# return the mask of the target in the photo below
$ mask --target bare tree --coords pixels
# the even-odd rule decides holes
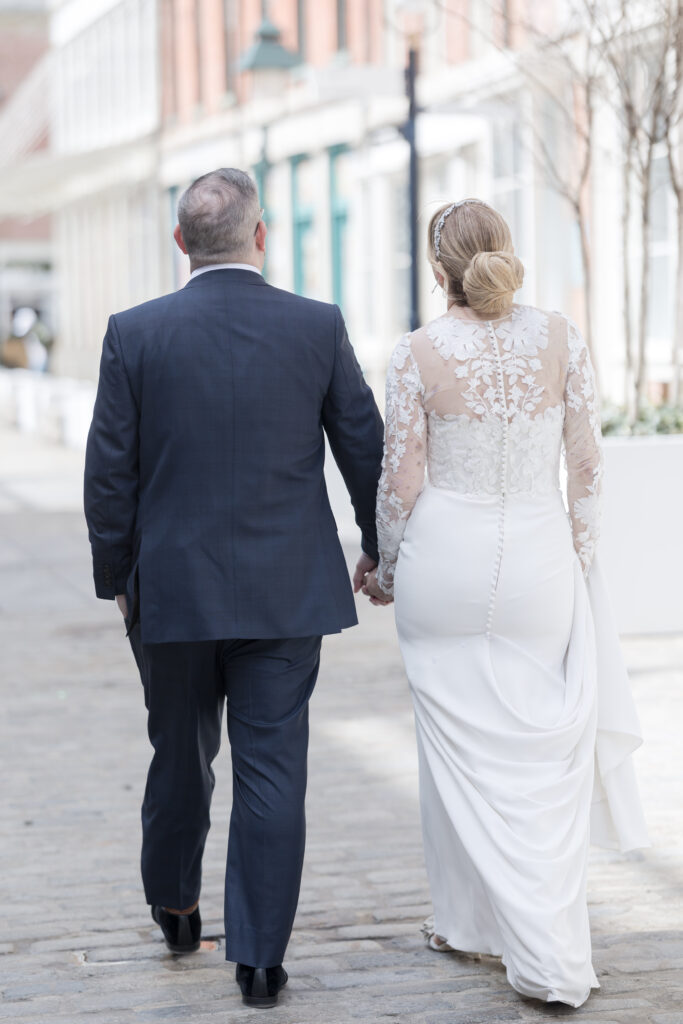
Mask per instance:
[[[534,59],[520,58],[517,64],[532,88],[536,103],[545,103],[557,132],[545,132],[546,120],[532,117],[529,128],[533,143],[534,158],[553,189],[566,200],[571,210],[579,238],[584,288],[585,335],[589,349],[593,348],[593,322],[591,236],[590,222],[591,218],[589,184],[595,146],[594,131],[595,100],[601,73],[602,55],[593,34],[585,29],[574,8],[565,29],[556,35],[542,34],[531,24],[523,23],[523,30],[533,43]],[[559,134],[554,148],[549,143],[549,137]]]
[[[553,147],[546,126],[535,117],[529,127],[535,158],[550,184],[569,204],[579,233],[585,293],[586,339],[592,340],[592,306],[589,184],[596,148],[594,117],[599,104],[610,110],[622,129],[618,157],[622,166],[622,235],[623,321],[625,368],[625,399],[633,419],[647,397],[650,296],[650,258],[653,164],[659,144],[666,143],[673,191],[677,200],[678,259],[674,339],[672,349],[674,368],[674,396],[680,399],[683,382],[683,155],[679,133],[683,87],[683,0],[568,0],[564,22],[538,29],[534,18],[520,13],[505,35],[522,42],[518,52],[510,51],[494,32],[487,39],[489,44],[507,53],[529,85],[537,103],[544,98],[549,116],[564,143]],[[432,0],[435,5],[466,22],[472,31],[482,31],[453,0]],[[639,263],[634,276],[631,257],[633,228],[637,228]],[[498,0],[487,0],[493,16],[509,9]]]
[[[624,318],[627,373],[630,379],[628,402],[630,412],[633,417],[646,401],[648,378],[647,348],[650,304],[650,255],[652,172],[656,147],[667,139],[670,124],[672,130],[680,89],[680,77],[676,69],[675,49],[680,45],[681,0],[621,0],[618,4],[604,1],[593,5],[594,25],[600,37],[610,74],[604,93],[622,124],[624,172],[623,180],[624,278]],[[635,352],[632,343],[631,313],[632,305],[631,267],[628,256],[632,201],[635,197],[638,203],[640,264],[638,271],[638,314]]]
[[[668,139],[672,182],[678,201],[679,262],[676,310],[675,375],[680,382],[683,323],[683,174],[674,140],[678,126],[683,68],[683,0],[576,0],[569,8],[568,28],[553,38],[535,38],[536,47],[559,55],[577,98],[573,119],[579,157],[558,174],[542,139],[535,140],[551,182],[571,204],[580,233],[588,312],[592,309],[590,247],[586,228],[589,223],[587,188],[595,146],[593,117],[598,103],[605,103],[621,123],[622,159],[622,234],[623,317],[626,403],[632,420],[646,400],[648,379],[647,349],[650,306],[650,249],[653,163],[658,145]],[[635,283],[632,274],[630,239],[634,213],[638,221],[640,262]],[[634,298],[637,294],[637,323],[633,319]],[[557,113],[566,121],[560,105]]]
[[[506,55],[528,86],[535,106],[545,108],[540,119],[533,115],[523,121],[536,165],[553,190],[565,200],[571,211],[579,239],[584,289],[584,327],[588,346],[592,351],[593,333],[592,274],[589,184],[594,152],[594,120],[595,104],[604,58],[598,37],[585,15],[585,6],[591,8],[601,0],[571,0],[565,22],[555,31],[539,27],[533,17],[527,17],[521,8],[514,17],[509,12],[509,5],[498,0],[488,0],[490,23],[498,29],[487,34],[454,0],[432,0],[444,12],[460,19],[472,31],[484,37],[487,43]],[[509,49],[511,38],[521,45],[516,49]]]
[[[679,132],[681,113],[681,94],[683,90],[683,0],[677,0],[673,33],[670,80],[670,100],[667,107],[665,130],[670,181],[676,200],[676,223],[677,257],[674,317],[674,331],[672,345],[672,378],[671,401],[678,405],[683,397],[683,173]]]

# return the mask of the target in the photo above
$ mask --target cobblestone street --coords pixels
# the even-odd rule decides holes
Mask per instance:
[[[222,894],[230,789],[227,740],[215,764],[217,780],[202,892],[205,948],[184,960],[168,954],[145,904],[138,872],[141,801],[149,753],[141,688],[115,605],[94,599],[85,526],[79,507],[81,456],[0,432],[0,600],[2,803],[2,927],[0,935],[0,1019],[28,1024],[150,1024],[161,1021],[213,1024],[263,1019],[262,1013],[242,1007],[232,968],[223,961]],[[291,979],[272,1018],[280,1024],[345,1024],[391,1020],[404,1024],[486,1024],[499,1021],[550,1021],[561,1015],[601,1024],[683,1024],[683,828],[681,824],[681,779],[683,775],[683,635],[626,639],[624,645],[647,740],[636,761],[653,842],[651,850],[623,856],[594,851],[589,884],[595,966],[602,987],[581,1010],[551,1009],[523,999],[508,987],[499,962],[431,952],[424,945],[419,926],[430,910],[421,849],[412,712],[390,612],[361,603],[361,627],[325,641],[319,682],[312,704],[307,858],[299,911],[287,961]]]

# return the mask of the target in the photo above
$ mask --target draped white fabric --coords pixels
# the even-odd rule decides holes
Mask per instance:
[[[379,493],[380,582],[387,591],[394,587],[397,628],[415,705],[425,852],[438,933],[454,948],[503,956],[511,984],[526,996],[581,1005],[597,982],[592,967],[586,895],[588,838],[620,850],[648,844],[629,754],[641,743],[638,723],[595,550],[597,540],[601,465],[597,403],[589,355],[576,327],[563,316],[517,306],[510,317],[483,323],[459,319],[455,310],[407,338],[397,348],[389,373],[385,465]],[[569,519],[559,490],[559,462],[563,440],[567,458]]]

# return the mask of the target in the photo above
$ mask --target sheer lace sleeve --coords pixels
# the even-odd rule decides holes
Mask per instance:
[[[380,560],[377,581],[385,593],[393,594],[394,571],[400,545],[408,519],[424,483],[426,442],[426,420],[423,402],[423,389],[419,370],[411,349],[410,337],[406,336],[395,349],[388,370],[386,390],[386,414],[384,456],[377,501],[377,525]]]
[[[567,497],[575,548],[583,567],[584,575],[589,573],[599,532],[602,466],[600,413],[593,369],[586,343],[575,325],[568,320],[568,340],[569,358],[564,398],[565,406],[564,441],[568,476]]]

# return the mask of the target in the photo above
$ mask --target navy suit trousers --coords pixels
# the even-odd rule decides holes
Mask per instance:
[[[142,677],[148,714],[148,731],[153,750],[142,810],[142,873],[147,903],[184,910],[200,898],[202,854],[210,823],[210,806],[214,783],[212,763],[220,747],[223,708],[225,702],[233,771],[233,800],[227,857],[225,889],[226,959],[259,967],[282,964],[298,902],[305,843],[305,796],[307,779],[308,703],[318,675],[321,637],[260,640],[228,640],[141,645],[139,627],[134,626],[129,637]]]

